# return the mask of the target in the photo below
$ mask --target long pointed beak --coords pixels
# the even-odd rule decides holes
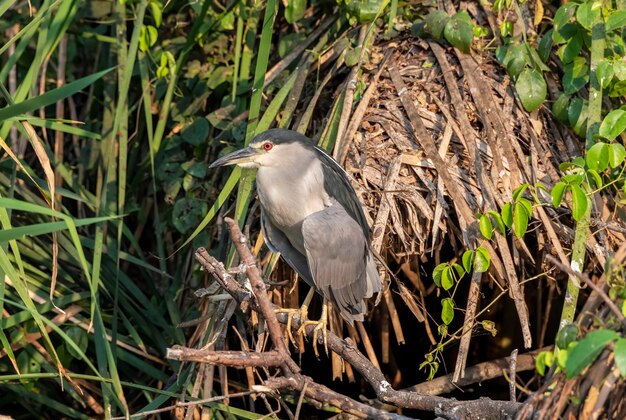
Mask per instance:
[[[251,162],[251,158],[258,154],[258,151],[252,148],[248,147],[243,149],[239,150],[222,157],[211,164],[208,168],[213,168],[221,166],[244,164]]]

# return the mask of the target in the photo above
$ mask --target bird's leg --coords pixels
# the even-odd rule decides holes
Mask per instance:
[[[311,288],[305,298],[303,303],[299,309],[277,309],[276,312],[279,313],[289,313],[290,315],[287,321],[287,330],[289,338],[293,345],[296,346],[296,342],[292,334],[292,322],[293,316],[298,315],[300,316],[302,324],[308,321],[308,308],[313,297],[315,292],[314,288]],[[298,334],[300,334],[300,330],[298,330]]]
[[[328,356],[327,334],[328,318],[328,307],[329,303],[324,297],[322,309],[322,313],[319,321],[308,321],[303,322],[298,330],[298,334],[306,334],[306,326],[311,325],[315,325],[313,337],[313,343],[314,353],[317,358],[319,358],[319,353],[317,349],[318,337],[320,330],[322,331],[325,352]]]

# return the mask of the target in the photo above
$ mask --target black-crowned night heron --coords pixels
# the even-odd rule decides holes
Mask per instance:
[[[261,208],[261,226],[266,243],[272,251],[279,252],[290,266],[315,290],[324,297],[322,316],[316,328],[314,342],[321,327],[325,335],[327,319],[327,302],[331,302],[342,318],[351,324],[363,320],[366,307],[364,300],[381,291],[381,283],[371,250],[368,226],[360,203],[343,169],[329,156],[305,136],[297,132],[283,129],[271,129],[255,137],[248,147],[225,156],[214,162],[211,167],[235,164],[245,168],[257,168],[256,182]],[[306,315],[306,306],[313,295],[310,291],[302,310]]]

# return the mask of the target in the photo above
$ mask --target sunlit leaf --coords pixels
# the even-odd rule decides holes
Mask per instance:
[[[490,257],[488,251],[482,247],[478,247],[475,251],[475,258],[473,264],[475,272],[481,273],[485,272],[489,269],[490,265]]]
[[[589,332],[569,353],[567,361],[565,366],[567,378],[571,378],[579,374],[587,367],[591,365],[606,346],[609,343],[619,338],[616,332],[608,329],[600,329]]]
[[[591,30],[593,25],[600,20],[601,16],[602,3],[597,1],[585,1],[580,5],[576,11],[576,18],[579,24],[583,26],[586,30]]]
[[[454,317],[454,303],[452,299],[450,298],[445,298],[441,300],[442,307],[442,311],[441,318],[445,325],[449,325],[452,321]]]
[[[450,290],[454,285],[455,281],[453,272],[450,266],[448,265],[447,265],[442,272],[441,279],[441,284],[444,290]]]
[[[613,140],[619,135],[626,130],[626,110],[617,109],[610,112],[606,115],[601,124],[599,130],[599,135],[609,140]]]
[[[536,110],[542,105],[546,98],[547,92],[547,87],[544,79],[541,73],[534,69],[527,68],[521,72],[515,84],[515,87],[524,108],[528,112]]]
[[[463,253],[462,258],[462,262],[465,272],[469,272],[468,273],[472,271],[472,263],[474,255],[474,251],[472,250],[467,250]]]
[[[618,143],[614,143],[609,146],[609,163],[610,167],[615,168],[621,165],[626,157],[626,152],[625,148],[622,144]]]
[[[555,184],[550,194],[551,194],[552,200],[552,204],[555,208],[559,207],[562,201],[565,192],[568,185],[564,182],[560,181]]]
[[[490,240],[492,237],[493,231],[493,227],[490,219],[489,216],[483,214],[480,218],[479,221],[479,227],[482,234],[486,239]]]
[[[593,145],[587,152],[586,157],[586,161],[589,168],[599,171],[604,171],[608,167],[609,163],[609,145],[606,143],[600,142]]]
[[[575,184],[573,184],[570,186],[572,194],[572,215],[575,220],[580,221],[583,217],[587,210],[588,204],[588,199],[586,194],[580,186]]]
[[[453,16],[446,24],[444,30],[444,38],[452,45],[468,55],[471,50],[471,46],[473,38],[473,30],[472,25],[466,18],[467,12],[462,11]]]

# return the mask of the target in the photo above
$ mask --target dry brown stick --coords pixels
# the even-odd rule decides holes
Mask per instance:
[[[360,27],[359,38],[359,42],[358,47],[361,48],[361,56],[358,64],[353,67],[345,83],[345,92],[344,101],[340,118],[338,125],[335,147],[333,153],[333,158],[338,161],[338,154],[343,148],[347,148],[346,142],[347,144],[350,139],[345,136],[346,130],[352,109],[354,98],[354,94],[356,90],[358,73],[360,69],[363,55],[363,46],[365,42],[368,31],[368,25],[364,24]]]
[[[405,389],[405,391],[412,391],[424,395],[438,395],[451,392],[461,387],[478,383],[503,376],[503,371],[509,367],[510,363],[510,357],[504,357],[504,358],[483,362],[470,367],[466,369],[466,375],[456,383],[452,381],[452,374],[441,376],[429,381],[424,382]],[[519,355],[517,358],[517,366],[516,371],[521,372],[535,369],[535,359],[536,355],[543,351],[549,351],[553,346],[549,346]]]
[[[258,304],[260,313],[265,319],[267,323],[269,333],[274,345],[278,351],[284,357],[284,364],[281,368],[284,374],[288,376],[291,374],[298,373],[300,370],[296,363],[292,360],[279,324],[270,302],[267,296],[267,291],[255,259],[247,245],[247,239],[241,232],[236,222],[230,218],[225,218],[225,221],[229,228],[232,241],[242,261],[245,265],[246,274],[250,282]]]
[[[467,300],[466,309],[462,333],[459,345],[459,351],[457,357],[453,378],[453,382],[458,382],[461,378],[465,377],[465,371],[471,338],[471,331],[474,325],[476,312],[480,298],[480,285],[483,274],[475,271],[472,276],[470,284],[469,294]]]
[[[369,85],[359,102],[354,112],[343,137],[344,140],[341,144],[337,160],[342,166],[348,154],[349,142],[354,136],[362,120],[365,113],[369,107],[369,104],[373,95],[377,90],[379,77],[384,69],[393,49],[388,49],[375,74],[369,81]]]
[[[167,349],[166,358],[173,360],[192,362],[208,363],[236,368],[255,367],[273,367],[280,366],[283,362],[283,356],[279,352],[274,350],[260,353],[245,351],[230,351],[226,350],[220,351],[214,351],[206,349],[197,349],[179,346],[175,346]]]
[[[509,376],[510,380],[509,385],[510,401],[516,401],[516,382],[517,366],[518,350],[514,349],[511,354],[509,361]]]

